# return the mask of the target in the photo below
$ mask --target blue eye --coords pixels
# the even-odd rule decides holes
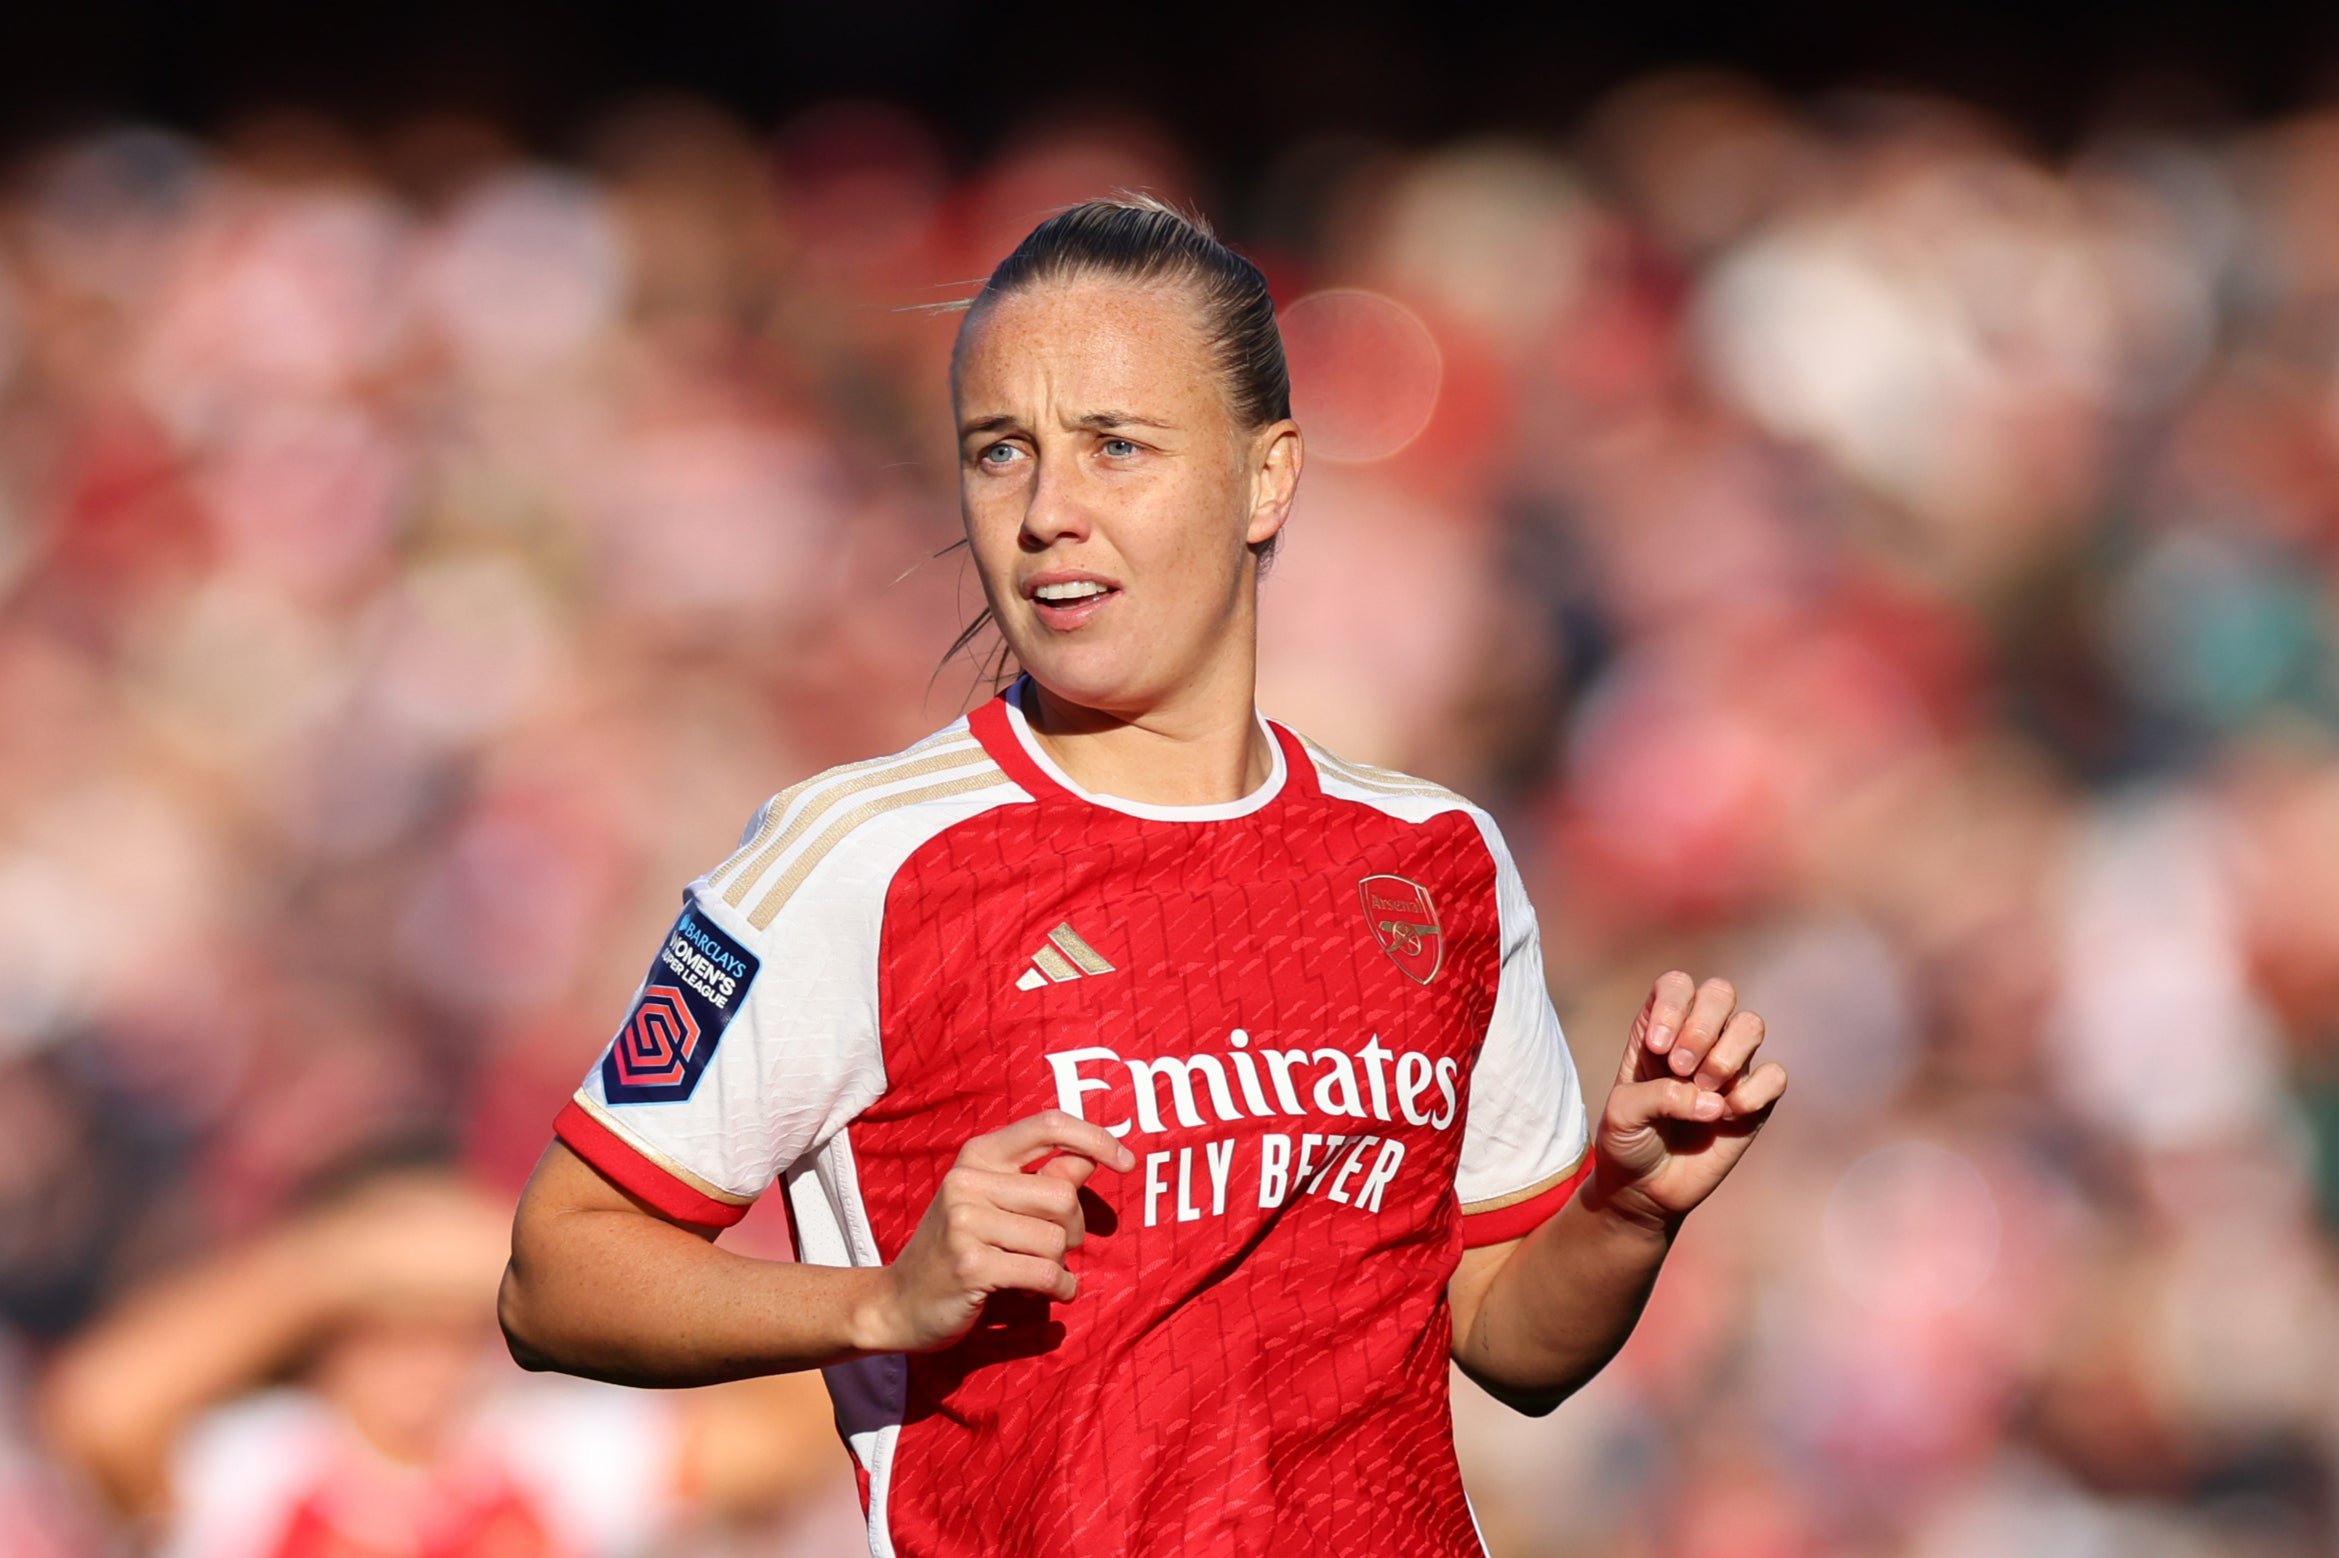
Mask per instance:
[[[986,447],[978,457],[979,462],[1000,465],[1008,463],[1014,459],[1017,452],[1011,444],[1001,443]]]
[[[1104,441],[1103,448],[1106,455],[1118,458],[1137,453],[1137,447],[1132,441],[1121,438],[1111,438]]]

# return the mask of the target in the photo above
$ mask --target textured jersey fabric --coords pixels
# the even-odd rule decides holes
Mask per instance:
[[[827,1371],[864,1487],[874,1554],[1478,1554],[1451,1442],[1445,1285],[1465,1246],[1515,1239],[1558,1210],[1581,1177],[1587,1128],[1575,1074],[1545,988],[1533,912],[1501,838],[1485,813],[1430,783],[1341,761],[1271,724],[1275,771],[1255,794],[1222,807],[1153,807],[1085,793],[1050,763],[1025,724],[1016,689],[899,755],[832,771],[773,798],[732,857],[696,883],[619,1039],[556,1124],[571,1148],[671,1217],[724,1226],[774,1181],[784,1185],[803,1259],[869,1266],[899,1254],[963,1142],[1052,1105],[1107,1126],[1137,1154],[1134,1171],[1095,1175],[1074,1303],[1003,1294],[970,1337],[938,1354],[863,1360]]]

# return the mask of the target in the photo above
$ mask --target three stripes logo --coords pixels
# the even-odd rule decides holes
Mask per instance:
[[[1026,992],[1051,983],[1061,983],[1112,972],[1115,968],[1075,932],[1067,921],[1053,928],[1031,959],[1031,965],[1017,981],[1016,988]]]

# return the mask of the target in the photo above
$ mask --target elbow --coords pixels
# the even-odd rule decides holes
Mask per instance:
[[[526,1286],[520,1277],[516,1262],[506,1267],[498,1292],[497,1311],[499,1326],[511,1356],[518,1367],[531,1372],[545,1372],[557,1369],[560,1363],[545,1347],[529,1308]]]
[[[149,1513],[157,1505],[162,1468],[169,1454],[170,1428],[139,1402],[139,1393],[127,1382],[86,1357],[70,1354],[57,1366],[32,1403],[35,1427],[49,1449],[61,1460],[84,1471],[117,1509],[134,1516]]]
[[[1474,1381],[1490,1396],[1515,1412],[1531,1418],[1546,1418],[1574,1392],[1575,1385],[1542,1389],[1512,1386],[1473,1375]]]

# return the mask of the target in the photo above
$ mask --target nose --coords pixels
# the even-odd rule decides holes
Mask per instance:
[[[1032,483],[1018,539],[1025,552],[1043,552],[1060,541],[1085,541],[1093,527],[1085,493],[1080,492],[1076,469],[1067,468],[1066,462],[1042,460]]]

